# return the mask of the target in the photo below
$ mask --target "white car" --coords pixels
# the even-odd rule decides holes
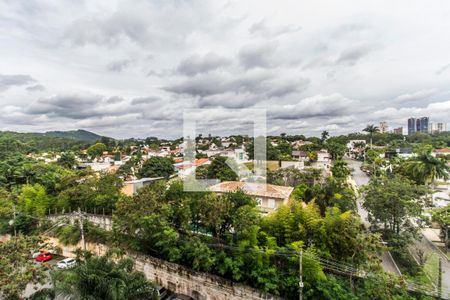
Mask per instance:
[[[32,253],[32,258],[34,259],[42,253],[41,251],[37,251]]]
[[[57,267],[61,269],[67,269],[75,266],[76,264],[76,259],[72,258],[67,258],[62,260],[57,263]]]

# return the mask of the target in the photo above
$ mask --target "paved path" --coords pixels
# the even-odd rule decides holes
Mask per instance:
[[[344,159],[348,164],[349,168],[352,169],[352,178],[356,186],[356,187],[360,187],[368,183],[370,180],[369,176],[360,169],[362,162],[351,159],[346,158]],[[392,273],[397,275],[401,275],[401,274],[394,261],[390,253],[387,250],[382,256],[382,263],[383,269],[387,272]],[[357,204],[357,211],[364,223],[367,228],[370,226],[370,222],[368,220],[368,213],[362,205],[362,199],[358,197]]]

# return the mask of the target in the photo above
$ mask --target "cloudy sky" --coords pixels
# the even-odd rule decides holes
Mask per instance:
[[[184,109],[204,109],[207,116],[217,116],[205,130],[221,133],[241,133],[249,116],[243,116],[235,109],[250,108],[267,109],[267,128],[271,134],[282,133],[318,135],[323,129],[335,134],[359,131],[368,123],[388,122],[390,127],[405,126],[409,116],[429,116],[433,122],[450,122],[450,4],[447,0],[433,2],[408,0],[384,1],[313,1],[285,0],[271,1],[141,0],[126,1],[116,0],[97,1],[65,0],[0,0],[0,130],[33,131],[85,129],[117,138],[154,136],[177,137],[182,135],[182,118]],[[215,109],[234,109],[219,112]]]

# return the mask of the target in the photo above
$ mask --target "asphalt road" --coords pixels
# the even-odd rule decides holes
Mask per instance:
[[[442,257],[442,266],[443,271],[442,275],[442,279],[443,299],[450,299],[450,262],[439,253],[435,248],[430,241],[424,237],[415,243],[415,247],[423,250],[427,254],[434,253],[440,257]],[[362,162],[347,158],[345,160],[348,164],[351,169],[353,169],[352,173],[352,177],[357,186],[360,187],[368,183],[370,179],[360,168]],[[389,253],[385,252],[382,258],[382,263],[384,270],[398,275],[402,275],[396,270],[395,263]],[[363,220],[366,226],[371,225],[367,219],[368,214],[366,210],[362,207],[362,199],[358,199],[357,205],[358,213]]]
[[[370,180],[369,176],[360,169],[362,163],[353,159],[345,158],[344,160],[346,161],[350,169],[352,169],[352,177],[358,188],[368,183]],[[397,275],[401,275],[392,257],[387,250],[382,256],[382,263],[383,269],[387,272],[392,273]],[[357,204],[357,211],[367,228],[370,226],[370,222],[368,220],[368,213],[362,205],[362,199],[358,197]]]

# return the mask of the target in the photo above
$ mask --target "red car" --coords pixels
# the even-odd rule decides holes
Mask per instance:
[[[45,262],[51,260],[53,257],[51,253],[49,252],[44,252],[36,256],[35,260],[39,262]]]

